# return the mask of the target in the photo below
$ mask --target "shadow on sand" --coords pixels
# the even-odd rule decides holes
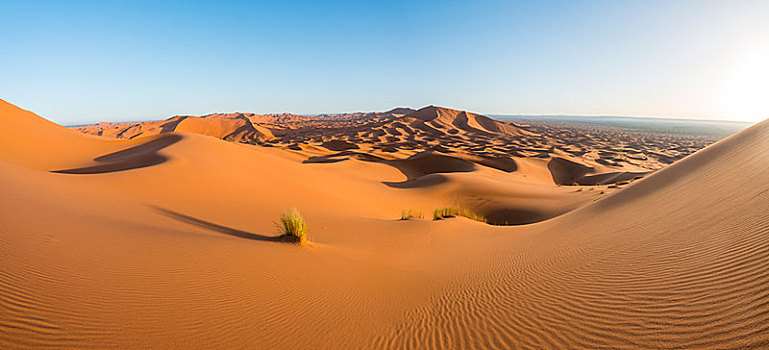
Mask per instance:
[[[273,242],[288,242],[285,236],[270,236],[262,235],[240,230],[217,224],[197,218],[176,212],[171,210],[150,205],[150,207],[162,214],[176,220],[220,233],[236,237],[253,240]]]
[[[147,167],[163,163],[168,160],[168,158],[156,152],[175,143],[183,138],[179,135],[171,134],[169,135],[164,135],[151,141],[132,147],[105,155],[95,158],[94,161],[104,163],[99,165],[52,171],[53,173],[76,174],[98,174],[122,171]]]

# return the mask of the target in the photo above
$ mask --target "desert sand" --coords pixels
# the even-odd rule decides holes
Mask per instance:
[[[332,114],[313,116],[288,114],[219,113],[202,116],[176,116],[160,121],[124,123],[102,123],[78,127],[74,130],[112,140],[133,140],[144,137],[183,132],[200,134],[236,143],[278,148],[294,154],[306,164],[330,164],[352,160],[389,165],[402,173],[405,179],[396,181],[380,180],[391,188],[410,189],[409,208],[391,208],[395,212],[410,208],[419,212],[430,212],[438,205],[462,206],[484,215],[491,224],[526,224],[541,221],[567,212],[596,199],[597,194],[613,190],[705,147],[717,139],[655,133],[629,134],[619,130],[592,130],[576,131],[571,128],[546,127],[502,122],[481,115],[442,107],[429,106],[418,110],[399,108],[384,112]],[[596,190],[595,185],[613,185],[593,193],[574,193],[584,190]],[[552,185],[571,186],[560,190]],[[276,152],[278,156],[286,157],[286,152]],[[324,167],[310,166],[301,171]],[[360,200],[353,195],[346,195],[354,201]],[[396,200],[396,204],[403,206],[404,202]]]
[[[359,349],[630,348],[763,348],[769,346],[769,128],[766,121],[704,148],[707,141],[640,139],[628,142],[498,121],[472,113],[434,107],[363,115],[307,116],[233,114],[174,118],[160,122],[105,124],[68,130],[0,99],[0,348]],[[282,211],[297,207],[309,222],[309,243],[303,246],[278,241],[274,222]],[[460,217],[431,221],[432,208],[461,205],[487,217],[492,225]],[[425,219],[398,220],[404,209],[424,212]]]

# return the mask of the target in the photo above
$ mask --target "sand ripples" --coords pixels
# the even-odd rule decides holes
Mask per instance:
[[[463,280],[432,301],[431,305],[411,312],[407,321],[374,340],[376,348],[433,348],[437,349],[496,348],[650,348],[763,348],[769,345],[769,197],[760,195],[769,185],[765,178],[768,161],[726,165],[717,163],[697,164],[706,154],[653,179],[637,186],[657,186],[659,181],[668,182],[665,190],[648,194],[634,201],[616,198],[622,209],[612,210],[588,208],[531,228],[537,231],[517,246],[496,242],[497,249],[479,264],[456,277]],[[714,149],[720,153],[730,153],[731,159],[747,159],[750,152],[764,152],[767,143],[765,127],[752,131],[752,143],[735,145],[732,139]],[[689,167],[702,168],[696,173],[680,175]]]

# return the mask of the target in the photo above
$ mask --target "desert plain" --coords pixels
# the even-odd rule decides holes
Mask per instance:
[[[166,120],[64,127],[0,99],[0,348],[142,349],[153,348],[206,349],[430,349],[587,348],[634,349],[769,348],[769,123],[760,122],[730,136],[500,120],[469,112],[433,106],[376,112],[315,115],[232,113],[172,117]],[[305,245],[282,241],[276,223],[282,212],[296,207],[309,225]],[[434,219],[434,212],[442,207],[473,214]]]

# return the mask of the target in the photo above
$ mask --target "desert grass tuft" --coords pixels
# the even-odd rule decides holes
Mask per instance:
[[[423,218],[423,216],[422,212],[417,212],[411,209],[407,209],[409,210],[402,210],[401,216],[401,220],[407,220],[413,218]]]
[[[284,238],[293,242],[300,244],[306,243],[307,230],[308,226],[306,222],[298,210],[294,208],[295,209],[290,209],[282,213],[277,224],[279,230]]]
[[[435,208],[433,215],[433,220],[440,220],[446,218],[460,216],[468,218],[477,221],[486,223],[487,219],[483,216],[475,213],[469,210],[463,208],[451,207],[447,207],[443,208]]]

